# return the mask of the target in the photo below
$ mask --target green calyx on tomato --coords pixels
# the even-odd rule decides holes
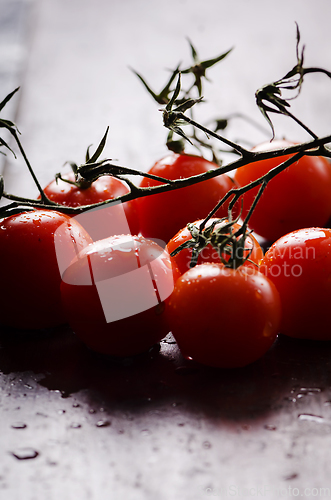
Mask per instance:
[[[191,255],[190,266],[191,268],[197,265],[199,256],[204,249],[209,245],[216,250],[221,263],[226,267],[236,269],[248,261],[256,265],[259,265],[250,258],[255,245],[246,246],[246,242],[251,233],[237,223],[237,218],[234,222],[224,218],[220,219],[213,219],[210,225],[205,226],[205,220],[199,222],[201,224],[193,223],[187,224],[187,228],[191,235],[191,239],[187,239],[170,253],[171,257],[175,257],[179,253],[187,249],[191,249]]]
[[[87,179],[82,176],[79,171],[80,167],[86,167],[90,166],[91,170],[94,167],[99,166],[109,160],[107,159],[103,160],[99,160],[99,158],[104,149],[106,142],[109,129],[109,126],[108,126],[105,133],[100,142],[94,154],[90,156],[90,146],[88,146],[85,157],[85,163],[79,166],[74,162],[69,161],[69,163],[75,176],[74,180],[62,177],[60,173],[56,174],[55,179],[57,183],[58,178],[59,179],[64,181],[75,186],[81,190],[88,189],[92,184],[93,180]]]
[[[48,199],[58,205],[69,207],[92,206],[110,200],[117,198],[129,193],[129,189],[123,181],[112,175],[106,175],[94,176],[94,169],[103,165],[107,160],[103,160],[97,161],[104,148],[108,131],[108,127],[95,153],[91,157],[88,146],[86,154],[86,163],[78,167],[74,162],[69,162],[73,171],[64,175],[57,174],[54,179],[44,188],[44,192]],[[133,234],[139,234],[139,229],[138,213],[136,205],[136,200],[131,200],[123,203],[124,212],[131,232]],[[80,174],[80,168],[82,168],[87,178]]]

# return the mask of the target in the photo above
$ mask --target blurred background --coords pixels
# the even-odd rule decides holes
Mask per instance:
[[[212,58],[233,47],[230,55],[209,71],[210,82],[206,82],[204,92],[206,103],[200,107],[198,118],[205,122],[212,118],[242,113],[268,128],[255,104],[254,93],[260,86],[280,78],[296,64],[296,21],[300,27],[302,43],[306,45],[305,56],[306,65],[331,68],[331,34],[329,26],[331,7],[329,0],[290,0],[280,0],[276,3],[262,0],[204,0],[171,0],[164,2],[157,0],[35,0],[0,0],[0,90],[2,98],[18,84],[21,88],[12,105],[27,154],[43,184],[59,171],[66,160],[83,161],[86,148],[91,143],[96,145],[109,124],[110,132],[105,155],[118,160],[120,164],[145,170],[166,153],[165,143],[167,132],[163,127],[159,107],[147,93],[130,67],[142,74],[158,94],[172,71],[181,61],[183,68],[193,63],[187,37],[194,44],[202,60]],[[293,111],[318,134],[327,133],[331,108],[327,77],[309,75],[300,98],[293,103]],[[243,120],[237,119],[231,122],[226,133],[230,138],[254,144],[270,138],[270,132],[263,134]],[[307,135],[287,119],[276,120],[278,135],[297,140],[307,140]],[[5,170],[7,190],[12,189],[18,172],[22,171],[20,161],[8,156]],[[34,194],[34,187],[24,169],[26,194]]]

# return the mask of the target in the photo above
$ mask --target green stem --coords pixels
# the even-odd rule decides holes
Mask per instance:
[[[67,207],[53,202],[44,197],[40,200],[24,198],[4,192],[3,197],[17,202],[17,206],[27,206],[32,207],[36,205],[46,209],[55,209],[64,213],[77,214],[93,208],[109,204],[115,201],[127,202],[137,198],[163,193],[196,184],[234,170],[252,162],[293,154],[295,155],[272,170],[268,172],[267,176],[275,175],[295,161],[300,157],[305,155],[314,156],[320,156],[321,152],[325,150],[325,155],[330,157],[331,153],[323,147],[324,145],[331,142],[331,136],[327,136],[309,142],[284,148],[280,150],[274,150],[258,152],[249,152],[249,159],[241,157],[230,164],[214,169],[198,175],[187,178],[174,180],[169,180],[158,177],[158,180],[164,181],[164,184],[144,188],[132,184],[130,187],[136,186],[131,191],[118,197],[94,204],[77,207]],[[242,188],[231,189],[208,215],[205,220],[207,222],[223,203],[232,196],[234,197],[230,204],[232,206],[243,193],[261,184],[265,180],[265,176]],[[118,174],[128,174],[132,171],[128,168],[121,169],[118,166]],[[106,175],[107,171],[107,164],[102,166],[102,175]],[[109,165],[109,174],[114,171],[113,165]],[[143,171],[140,175],[146,175]],[[139,171],[131,170],[135,173]],[[122,181],[126,180],[123,176]]]
[[[299,152],[272,169],[259,178],[242,187],[234,188],[227,192],[224,196],[218,203],[209,213],[200,226],[200,231],[201,233],[206,224],[226,201],[231,197],[233,197],[229,206],[229,211],[230,213],[234,205],[239,199],[242,196],[248,191],[260,185],[261,186],[244,220],[242,227],[238,232],[238,234],[243,233],[248,224],[250,218],[263,192],[269,181],[281,172],[300,159],[304,154],[304,152]]]
[[[286,111],[286,115],[291,118],[300,126],[314,138],[312,139],[318,139],[318,137],[313,131],[294,115],[288,111]]]
[[[171,184],[175,182],[174,180],[168,179],[141,171],[124,167],[113,165],[109,163],[105,162],[103,164],[93,167],[86,165],[79,167],[78,171],[82,178],[90,182],[94,182],[98,178],[103,175],[111,175],[115,176],[124,175],[136,175],[141,176],[164,183]]]
[[[56,205],[55,203],[48,199],[48,198],[45,194],[37,178],[27,157],[24,150],[22,145],[19,139],[16,131],[13,131],[12,133],[15,139],[21,153],[30,173],[39,192],[42,200],[45,204],[52,205]]]
[[[233,149],[241,154],[242,156],[247,158],[250,157],[251,153],[250,151],[231,141],[222,136],[208,129],[207,128],[191,119],[184,114],[182,113],[178,113],[178,118],[182,119],[188,123],[204,132],[207,136],[211,136],[217,139],[226,144]]]

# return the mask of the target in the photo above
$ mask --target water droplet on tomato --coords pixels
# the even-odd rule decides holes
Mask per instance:
[[[263,332],[263,336],[265,337],[269,337],[269,336],[273,335],[274,332],[273,325],[269,322],[268,321]]]

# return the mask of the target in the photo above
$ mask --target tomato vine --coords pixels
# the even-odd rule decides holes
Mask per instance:
[[[135,72],[156,102],[163,105],[163,124],[169,131],[167,144],[170,149],[182,148],[182,140],[187,141],[197,146],[212,149],[213,159],[217,154],[211,146],[197,137],[196,130],[203,132],[207,138],[211,137],[225,145],[238,156],[235,160],[204,173],[187,178],[172,180],[157,176],[132,168],[113,164],[111,159],[100,159],[106,142],[108,128],[94,154],[90,155],[88,147],[84,163],[80,165],[70,162],[75,174],[75,183],[82,188],[87,187],[100,176],[110,175],[124,182],[129,187],[129,192],[116,198],[95,204],[76,207],[67,207],[54,202],[47,198],[31,166],[20,141],[18,128],[12,121],[0,118],[0,128],[8,130],[15,142],[32,176],[40,195],[40,199],[27,198],[8,193],[5,189],[4,180],[1,176],[0,196],[12,202],[0,208],[0,217],[4,217],[37,207],[56,210],[64,213],[77,214],[95,207],[118,201],[124,202],[189,186],[235,170],[250,163],[286,155],[293,155],[258,179],[245,186],[231,189],[206,217],[200,228],[201,234],[207,222],[222,204],[231,199],[228,214],[231,222],[231,211],[235,203],[249,190],[259,185],[259,190],[240,230],[244,234],[251,216],[268,182],[279,173],[304,155],[331,157],[331,152],[327,145],[331,140],[331,135],[319,137],[289,111],[289,100],[298,97],[306,75],[312,73],[321,73],[331,78],[331,72],[321,68],[304,68],[304,48],[300,51],[300,32],[297,26],[297,36],[296,51],[297,63],[284,77],[259,89],[256,93],[256,103],[269,124],[274,138],[274,128],[270,117],[271,113],[281,114],[290,118],[303,128],[312,138],[307,142],[280,149],[265,151],[251,151],[216,132],[227,125],[227,121],[218,120],[222,125],[213,130],[204,126],[193,119],[192,109],[202,101],[202,83],[208,69],[224,59],[231,49],[214,58],[200,62],[196,49],[190,44],[193,60],[192,66],[181,70],[179,65],[172,72],[164,87],[158,94],[152,90],[139,73]],[[149,177],[163,184],[150,187],[140,187],[127,176],[138,176]],[[193,75],[193,81],[186,90],[182,88],[182,75]],[[17,92],[18,88],[5,97],[0,104],[0,113]],[[0,136],[0,144],[15,155],[14,149]],[[191,125],[193,129],[192,136],[183,132],[182,125]],[[283,90],[296,92],[291,98],[285,99],[282,95]],[[179,136],[180,142],[173,139],[174,133]],[[196,97],[191,96],[194,89],[198,92]],[[61,175],[57,173],[57,178],[61,179]],[[176,84],[174,90],[173,85],[176,80]]]

